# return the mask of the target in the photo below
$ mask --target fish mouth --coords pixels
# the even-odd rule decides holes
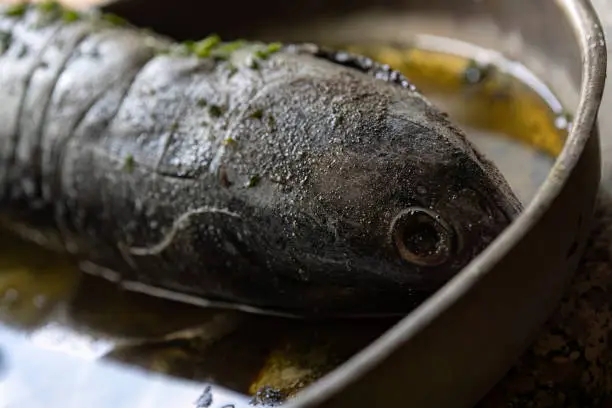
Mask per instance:
[[[448,219],[456,237],[456,254],[462,264],[466,265],[481,252],[489,246],[509,226],[515,221],[522,209],[521,203],[513,196],[507,196],[496,191],[484,190],[458,204],[448,212],[456,215]],[[478,208],[482,211],[473,211],[472,208]]]
[[[495,214],[499,216],[504,223],[508,225],[512,223],[518,216],[522,210],[522,205],[518,199],[513,196],[508,199],[508,197],[503,197],[499,199],[496,195],[492,194],[482,194],[483,198],[487,201],[490,209],[494,210]]]

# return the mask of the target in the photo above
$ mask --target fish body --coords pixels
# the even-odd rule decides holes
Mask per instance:
[[[401,74],[365,58],[312,45],[284,45],[243,42],[223,43],[213,36],[199,42],[179,45],[163,37],[97,16],[78,16],[58,5],[6,7],[0,17],[0,211],[4,224],[27,238],[74,254],[86,272],[101,274],[132,289],[193,302],[209,302],[249,310],[300,315],[351,316],[405,314],[451,278],[498,235],[521,210],[521,205],[495,166],[479,154],[444,114],[429,103]]]

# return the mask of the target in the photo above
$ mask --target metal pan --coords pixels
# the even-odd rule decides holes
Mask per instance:
[[[574,118],[573,126],[563,149],[546,180],[519,219],[461,273],[420,307],[343,365],[300,393],[287,407],[359,407],[364,406],[469,407],[476,403],[504,374],[528,344],[538,328],[550,314],[577,266],[589,230],[601,172],[599,141],[596,119],[604,87],[606,67],[606,46],[599,22],[588,0],[445,0],[370,0],[296,1],[268,0],[244,3],[220,2],[213,5],[185,0],[164,1],[122,0],[107,4],[106,9],[135,23],[178,38],[200,37],[214,30],[224,36],[242,36],[279,39],[287,41],[354,41],[382,40],[400,42],[416,32],[453,37],[500,51],[522,62],[538,75],[545,78]]]

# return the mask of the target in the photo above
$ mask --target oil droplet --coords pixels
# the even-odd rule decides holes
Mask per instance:
[[[564,114],[560,115],[555,118],[555,127],[560,130],[568,130],[571,126],[571,121],[568,115]]]

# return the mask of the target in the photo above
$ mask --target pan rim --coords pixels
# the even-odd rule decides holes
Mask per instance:
[[[607,57],[607,44],[598,14],[589,0],[555,0],[556,4],[564,13],[579,47],[582,60],[582,76],[580,86],[579,101],[572,126],[562,150],[543,184],[518,218],[464,269],[416,309],[343,364],[300,392],[294,399],[286,404],[287,408],[313,407],[329,399],[372,369],[461,299],[501,261],[512,249],[540,220],[560,193],[582,155],[585,146],[592,136],[592,130],[597,127],[597,116],[602,99],[606,79]]]

